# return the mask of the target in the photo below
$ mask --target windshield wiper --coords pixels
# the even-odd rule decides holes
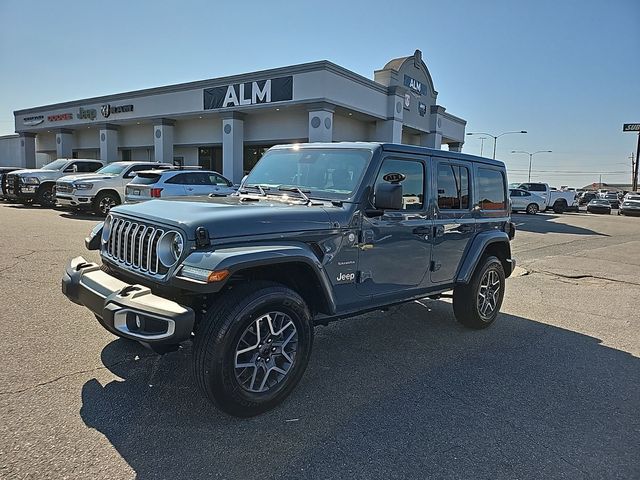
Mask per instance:
[[[249,188],[253,188],[259,191],[259,193],[263,196],[267,196],[266,190],[270,190],[270,187],[265,185],[244,185],[242,188],[243,192],[240,193],[245,193],[246,189]]]
[[[305,202],[305,204],[307,204],[311,203],[311,201],[310,197],[306,195],[306,193],[310,193],[310,190],[303,190],[296,186],[281,185],[276,188],[280,191],[294,192],[299,194],[302,197]]]

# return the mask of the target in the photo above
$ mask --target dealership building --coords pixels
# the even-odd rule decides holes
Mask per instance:
[[[412,56],[391,60],[370,79],[328,61],[321,61],[250,73],[73,101],[15,111],[17,160],[7,162],[32,169],[45,161],[61,157],[94,158],[110,162],[120,160],[146,160],[203,166],[220,172],[237,183],[252,167],[266,149],[276,144],[299,142],[379,141],[412,144],[438,148],[445,144],[453,151],[460,151],[464,140],[466,121],[445,111],[444,107],[437,104],[437,91],[418,49]]]

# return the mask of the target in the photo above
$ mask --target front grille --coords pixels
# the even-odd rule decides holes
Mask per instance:
[[[18,191],[19,193],[19,176],[17,175],[12,174],[8,174],[6,178],[6,193],[9,194],[17,194]]]
[[[73,185],[69,183],[57,182],[56,185],[56,193],[69,193],[69,194],[73,192]]]
[[[160,228],[117,217],[111,217],[111,228],[110,235],[102,251],[106,258],[116,262],[127,269],[152,275],[163,276],[168,273],[168,269],[159,261],[157,249],[159,241],[166,231]]]

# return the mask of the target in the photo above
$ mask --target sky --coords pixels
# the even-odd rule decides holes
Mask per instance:
[[[532,180],[577,187],[601,180],[610,183],[631,183],[631,155],[635,153],[638,134],[622,132],[622,123],[640,123],[640,0],[547,0],[351,1],[197,1],[183,0],[176,2],[116,0],[105,2],[79,0],[0,0],[0,135],[14,133],[13,111],[47,104],[327,59],[369,78],[390,59],[410,55],[419,48],[439,94],[437,102],[453,114],[467,120],[467,132],[486,132],[495,135],[508,131],[525,130],[529,133],[499,137],[496,157],[507,164],[510,182],[526,181],[529,156],[510,152],[552,150],[533,157]],[[467,136],[462,152],[480,155],[481,140],[475,135]],[[491,156],[492,138],[484,140],[484,156]]]

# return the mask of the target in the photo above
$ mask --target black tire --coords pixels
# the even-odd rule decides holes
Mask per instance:
[[[55,206],[56,202],[55,195],[53,189],[53,185],[45,184],[39,188],[35,198],[34,202],[44,207],[49,208]]]
[[[92,208],[95,214],[102,216],[106,216],[109,212],[111,208],[120,204],[120,199],[118,195],[112,192],[100,192],[96,197],[93,202]]]
[[[534,215],[538,213],[539,209],[538,205],[535,203],[530,203],[526,208],[526,213],[530,215]]]
[[[193,351],[193,372],[199,387],[206,397],[228,414],[240,417],[254,416],[274,408],[288,396],[302,378],[311,354],[313,339],[312,317],[304,300],[294,291],[278,283],[265,281],[252,281],[235,287],[223,294],[206,314],[196,330]],[[262,343],[267,346],[271,333],[257,335],[256,346],[245,355],[255,355],[251,360],[243,359],[241,365],[252,365],[246,368],[236,367],[242,342],[251,329],[262,331],[266,316],[275,312],[288,316],[288,320],[282,320],[280,327],[291,320],[297,336],[294,340],[295,350],[288,352],[287,357],[293,358],[285,374],[264,391],[255,391],[256,372],[262,372],[260,390],[271,377],[273,381],[272,369],[264,367],[268,361],[275,365],[278,360],[285,363],[283,353],[265,353],[259,348],[261,338],[266,340]],[[239,378],[246,374],[250,374],[245,379],[251,382],[248,386]],[[282,341],[282,351],[289,343]],[[289,329],[281,335],[289,335]],[[280,369],[287,368],[280,364]],[[250,345],[245,341],[242,345]]]
[[[554,213],[558,214],[562,214],[566,211],[567,206],[566,202],[562,200],[559,200],[554,203],[553,208]]]
[[[498,258],[494,256],[486,256],[480,261],[473,275],[469,284],[460,284],[454,288],[453,299],[453,307],[455,316],[458,321],[467,327],[475,329],[482,329],[491,325],[495,320],[499,312],[504,297],[505,285],[505,274],[502,264]],[[487,311],[482,312],[481,308],[485,306],[483,302],[481,306],[481,287],[488,275],[496,275],[499,283],[499,289],[493,297],[494,306],[490,313]],[[493,286],[489,293],[493,290],[497,286]]]

